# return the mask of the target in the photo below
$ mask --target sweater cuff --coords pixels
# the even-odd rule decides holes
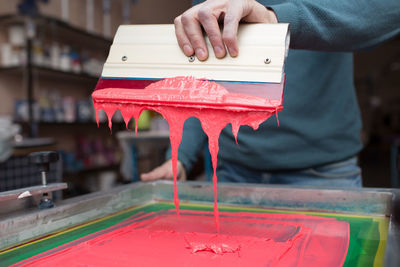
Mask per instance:
[[[292,36],[297,35],[298,32],[299,34],[299,10],[297,6],[293,3],[289,2],[286,3],[267,6],[265,6],[269,9],[270,9],[275,12],[278,22],[283,23],[289,23],[290,32]],[[295,38],[291,39],[292,40]]]

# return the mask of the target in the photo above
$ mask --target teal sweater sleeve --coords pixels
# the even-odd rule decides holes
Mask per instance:
[[[400,33],[400,0],[295,0],[290,0],[288,1],[259,1],[264,5],[269,7],[275,11],[279,22],[285,22],[290,23],[291,37],[291,48],[296,49],[301,49],[325,51],[339,51],[343,52],[359,50],[369,48],[377,45],[395,36]],[[277,4],[270,4],[274,2]]]

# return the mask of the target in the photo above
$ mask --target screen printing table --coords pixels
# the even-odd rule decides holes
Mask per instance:
[[[222,212],[237,212],[246,211],[265,213],[301,213],[335,218],[348,221],[350,225],[350,244],[344,266],[400,266],[400,190],[363,188],[358,190],[293,188],[281,186],[219,183],[218,188],[218,201]],[[122,222],[137,212],[154,212],[158,210],[173,210],[173,183],[161,181],[149,183],[138,183],[117,187],[109,191],[95,193],[57,203],[56,208],[41,211],[33,210],[11,216],[0,217],[0,266],[12,264],[85,236]],[[213,188],[211,183],[185,182],[178,185],[179,196],[181,201],[181,210],[205,210],[212,211]],[[362,228],[368,227],[368,231]]]

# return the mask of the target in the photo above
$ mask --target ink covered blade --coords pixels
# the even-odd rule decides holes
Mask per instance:
[[[258,110],[281,111],[282,107],[282,102],[278,99],[273,99],[256,96],[244,93],[236,93],[230,92],[219,84],[215,82],[197,79],[193,77],[185,77],[181,77],[167,78],[163,80],[152,83],[142,90],[130,90],[118,88],[106,89],[102,89],[95,91],[92,95],[96,102],[102,102],[118,104],[126,104],[133,103],[141,105],[156,106],[191,107],[221,109],[236,111],[249,110]]]
[[[188,58],[182,52],[177,43],[173,25],[124,25],[119,27],[112,45],[100,79],[92,96],[94,102],[120,103],[123,101],[138,104],[222,109],[237,110],[256,110],[281,111],[285,78],[284,71],[284,65],[287,54],[289,39],[288,24],[248,24],[240,25],[238,33],[239,56],[234,58],[227,56],[222,59],[217,59],[212,53],[213,49],[206,38],[210,57],[205,61],[200,61],[193,57]],[[196,86],[213,88],[217,88],[218,93],[197,90]],[[213,83],[207,85],[203,83]]]

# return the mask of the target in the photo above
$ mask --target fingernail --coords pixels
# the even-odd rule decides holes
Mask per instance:
[[[223,51],[222,47],[218,46],[215,46],[214,49],[215,55],[218,57],[222,57],[224,54],[224,49]]]
[[[201,48],[197,48],[196,51],[196,56],[200,59],[205,59],[206,57],[205,51]]]
[[[187,55],[192,55],[193,53],[193,51],[190,45],[184,45],[183,48],[184,53]]]
[[[237,56],[237,52],[236,49],[229,47],[228,49],[231,56],[233,57]]]

